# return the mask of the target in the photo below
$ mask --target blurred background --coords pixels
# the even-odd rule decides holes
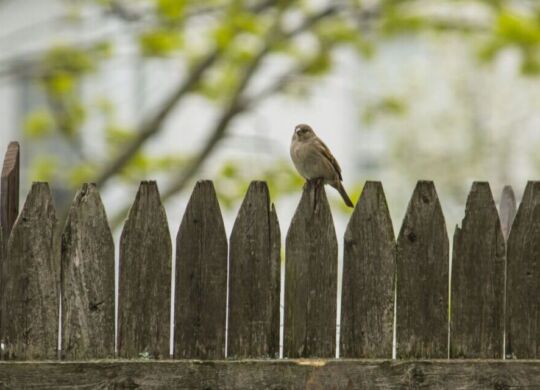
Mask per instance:
[[[345,186],[355,202],[366,180],[382,180],[397,233],[417,179],[434,179],[445,212],[450,235],[463,216],[466,197],[473,180],[488,180],[497,201],[504,184],[513,184],[519,199],[527,179],[539,178],[540,165],[540,2],[533,0],[297,0],[0,0],[0,151],[4,151],[11,139],[22,142],[22,196],[35,180],[51,182],[59,215],[64,215],[81,183],[97,181],[114,230],[118,231],[142,179],[157,179],[174,237],[195,180],[205,178],[214,180],[229,232],[250,180],[268,180],[284,235],[301,194],[302,180],[294,171],[287,152],[295,124],[302,122],[311,124],[342,165]],[[328,188],[340,243],[350,213],[332,188]]]

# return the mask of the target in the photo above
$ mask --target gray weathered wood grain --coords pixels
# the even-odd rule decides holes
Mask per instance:
[[[18,215],[19,205],[20,148],[18,142],[11,142],[8,146],[4,159],[2,171],[0,179],[0,223],[7,241],[7,239]]]
[[[107,221],[106,213],[95,184],[84,184],[77,194],[71,206],[62,235],[61,258],[62,324],[62,356],[67,359],[75,360],[114,357],[114,325],[115,321],[114,276],[114,246],[112,234]]]
[[[516,200],[513,188],[509,185],[506,185],[503,189],[500,200],[499,207],[499,214],[504,238],[507,240],[517,211]]]
[[[392,349],[394,310],[395,246],[395,240],[392,224],[381,182],[368,182],[365,185],[361,196],[347,227],[345,235],[341,318],[340,333],[340,356],[348,358],[391,358]]]
[[[507,354],[520,359],[540,358],[540,325],[539,321],[540,315],[540,181],[532,181],[527,183],[521,203],[511,229],[507,244],[507,287],[506,310],[506,328]]]
[[[148,354],[153,358],[169,358],[170,319],[171,273],[172,246],[166,214],[161,202],[156,181],[145,181],[140,184],[135,201],[131,208],[120,239],[120,253],[118,343],[118,355],[124,357],[135,358],[142,354]]]
[[[228,356],[235,358],[248,358],[278,357],[279,351],[280,260],[280,231],[276,213],[270,199],[268,188],[265,182],[252,182],[242,204],[231,234],[229,264],[229,312],[228,335]]]
[[[57,357],[58,323],[58,288],[60,268],[59,253],[54,237],[56,218],[51,193],[47,183],[34,183],[26,199],[24,206],[13,227],[7,246],[7,258],[3,265],[4,278],[2,300],[2,332],[6,348],[4,357],[8,359],[27,360],[53,359]]]
[[[448,312],[448,302],[449,242],[444,217],[433,182],[429,181],[418,181],[408,207],[397,241],[397,348],[398,358],[447,358]]]
[[[306,183],[301,199],[293,218],[286,237],[284,351],[284,356],[289,358],[306,357],[333,357],[335,353],[337,275],[338,249],[336,235],[330,209],[323,186],[317,186],[312,183]]]
[[[0,241],[0,292],[2,281],[2,265],[3,261],[7,256],[7,242],[13,225],[18,215],[19,207],[20,148],[18,142],[11,142],[8,146],[4,159],[0,179],[0,230],[3,237]],[[2,317],[0,306],[0,322]],[[0,333],[0,341],[2,336]]]
[[[254,389],[362,390],[366,389],[395,390],[408,389],[459,390],[540,389],[540,364],[536,361],[465,360],[437,361],[344,360],[294,360],[182,361],[157,361],[151,362],[129,361],[66,362],[62,364],[29,362],[10,363],[0,362],[0,387],[9,389],[34,388],[54,390],[59,389],[217,389],[223,390]]]
[[[188,204],[177,235],[175,313],[175,357],[182,358],[216,359],[224,357],[227,284],[227,261],[228,249],[227,238],[219,205],[212,181],[199,181],[196,185]]]
[[[474,182],[467,200],[465,214],[461,228],[457,226],[454,234],[451,285],[451,307],[450,352],[451,358],[502,358],[503,348],[503,329],[505,253],[505,244],[500,222],[489,184],[485,182]]]

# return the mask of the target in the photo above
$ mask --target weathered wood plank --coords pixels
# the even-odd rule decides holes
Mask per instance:
[[[62,237],[61,260],[62,322],[62,357],[73,360],[114,357],[115,308],[114,287],[114,244],[112,234],[108,224],[105,210],[95,184],[84,184],[76,196],[71,206]]]
[[[485,182],[474,182],[467,200],[465,214],[461,228],[457,226],[454,234],[451,285],[451,307],[450,352],[451,358],[502,358],[503,350],[503,319],[505,256],[505,244],[500,222],[489,184]]]
[[[18,215],[19,207],[20,156],[20,148],[18,142],[11,142],[8,146],[4,159],[0,180],[0,235],[4,237],[0,242],[0,292],[3,281],[2,270],[2,264],[7,255],[7,243],[13,225]],[[1,321],[2,315],[0,306],[0,330],[1,328]],[[3,336],[0,333],[0,341]]]
[[[392,349],[394,310],[395,248],[395,240],[392,223],[381,183],[367,181],[345,232],[341,320],[340,356],[348,358],[391,358]]]
[[[2,299],[2,332],[6,346],[4,358],[21,360],[44,359],[54,359],[57,355],[58,325],[58,288],[60,268],[59,253],[54,237],[56,218],[51,193],[47,183],[34,183],[28,195],[24,206],[13,227],[7,247],[7,258],[3,265],[4,281]]]
[[[306,183],[300,202],[293,218],[286,237],[285,294],[284,343],[284,356],[289,358],[306,357],[335,357],[337,276],[338,245],[331,212],[323,186],[318,186],[312,183]]]
[[[507,240],[515,217],[517,208],[516,204],[516,200],[513,188],[507,184],[503,189],[500,200],[499,207],[499,214],[504,238]]]
[[[0,182],[0,224],[3,230],[4,235],[7,239],[18,215],[19,205],[20,148],[18,142],[11,142],[8,146],[4,159]]]
[[[199,181],[196,185],[188,204],[177,235],[175,310],[175,357],[182,358],[216,359],[224,357],[227,283],[227,263],[228,247],[227,238],[219,205],[212,181]]]
[[[118,343],[118,354],[122,357],[135,358],[147,353],[153,358],[169,358],[170,321],[171,275],[172,244],[166,214],[161,202],[156,181],[143,181],[140,185],[135,201],[131,208],[120,239],[120,253]]]
[[[433,182],[429,181],[419,181],[411,198],[397,241],[397,347],[398,357],[407,358],[447,358],[448,312],[448,280],[449,242],[444,217]]]
[[[540,325],[539,321],[540,315],[540,181],[530,181],[527,185],[507,242],[507,276],[506,337],[507,345],[506,354],[520,359],[540,358]]]
[[[228,356],[235,358],[248,358],[279,357],[279,329],[280,281],[280,230],[274,206],[270,204],[270,196],[266,182],[252,182],[242,204],[231,234],[229,264],[229,314],[228,337]]]
[[[538,361],[507,361],[495,360],[481,361],[471,360],[425,361],[355,360],[292,360],[186,361],[156,361],[152,362],[130,361],[44,363],[30,362],[10,363],[0,362],[0,388],[79,389],[85,388],[102,389],[138,388],[145,389],[218,389],[222,390],[249,389],[382,389],[446,389],[450,390],[507,389],[540,389],[540,365]]]

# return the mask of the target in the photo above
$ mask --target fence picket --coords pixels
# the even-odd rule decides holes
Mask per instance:
[[[395,241],[392,223],[381,183],[367,181],[359,201],[347,227],[345,235],[341,319],[340,356],[348,358],[391,358],[392,352],[394,309]]]
[[[505,253],[504,238],[499,218],[489,185],[485,182],[474,182],[467,200],[465,214],[461,228],[457,226],[454,234],[451,285],[451,307],[450,352],[451,358],[501,358],[503,350],[503,313],[504,291]]]
[[[73,360],[114,357],[114,322],[115,315],[114,282],[114,242],[105,211],[95,184],[84,184],[76,196],[71,206],[62,237],[61,269],[63,358]]]
[[[413,193],[397,241],[397,353],[399,358],[447,358],[448,314],[448,276],[449,244],[444,217],[433,182],[429,181],[419,181]]]
[[[47,183],[33,183],[23,208],[13,227],[7,247],[7,258],[3,265],[4,282],[2,297],[2,332],[5,344],[4,358],[8,359],[27,360],[53,359],[57,357],[58,323],[58,286],[60,269],[58,252],[54,237],[56,218],[51,193]]]
[[[172,246],[166,214],[161,202],[156,181],[143,181],[140,185],[135,201],[131,208],[120,239],[120,264],[119,287],[118,353],[121,357],[134,358],[147,355],[153,358],[169,357],[170,319],[170,292]]]
[[[2,171],[0,177],[0,236],[3,238],[0,238],[0,292],[3,284],[2,265],[5,258],[7,258],[7,242],[13,225],[18,215],[19,207],[19,198],[20,148],[18,142],[11,142],[8,146],[3,163]],[[0,330],[1,328],[1,321],[2,315],[0,306]],[[2,336],[0,333],[0,341]]]
[[[0,223],[7,243],[7,239],[18,215],[19,205],[19,187],[20,155],[20,147],[18,142],[11,142],[8,146],[4,159],[0,182]]]
[[[279,225],[274,207],[271,203],[268,188],[265,182],[252,182],[242,204],[231,234],[230,243],[229,274],[229,315],[228,338],[228,356],[238,358],[279,357],[279,315],[280,293],[280,236]]]
[[[175,311],[175,357],[195,359],[219,359],[225,357],[225,331],[227,280],[227,238],[219,205],[212,181],[199,181],[196,185],[188,204],[177,235]]]
[[[503,189],[501,196],[499,207],[499,212],[501,224],[502,229],[505,240],[508,240],[509,235],[516,213],[516,200],[514,192],[512,186],[506,185]]]
[[[540,180],[528,182],[510,232],[507,245],[507,286],[506,309],[506,339],[507,343],[506,354],[518,359],[536,359],[540,357],[540,325],[538,321],[540,314]]]
[[[337,275],[338,251],[336,234],[330,209],[323,186],[318,186],[312,183],[306,183],[300,201],[293,218],[286,237],[284,348],[284,356],[290,358],[321,357],[335,357]]]

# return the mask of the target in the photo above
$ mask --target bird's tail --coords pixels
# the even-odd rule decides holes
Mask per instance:
[[[347,206],[353,208],[354,206],[353,202],[352,202],[347,193],[345,189],[340,181],[336,181],[338,182],[332,186],[337,189],[344,201]]]

